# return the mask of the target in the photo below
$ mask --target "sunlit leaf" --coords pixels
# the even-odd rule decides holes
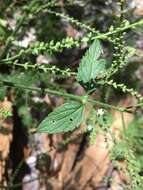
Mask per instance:
[[[71,131],[73,130],[81,124],[83,117],[84,109],[84,105],[80,103],[76,102],[69,102],[71,103],[66,103],[63,105],[57,108],[44,119],[40,124],[38,128],[38,132],[45,132],[51,134],[65,132]]]
[[[96,39],[91,46],[87,51],[85,55],[82,59],[80,65],[78,69],[77,77],[78,81],[80,81],[84,83],[90,82],[91,80],[97,78],[95,77],[99,77],[98,75],[102,73],[105,69],[105,60],[101,59],[98,60],[98,59],[103,51],[102,47],[99,41],[99,40]]]

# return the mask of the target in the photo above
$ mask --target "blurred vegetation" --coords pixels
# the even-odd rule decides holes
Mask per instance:
[[[45,88],[62,92],[75,93],[78,88],[86,86],[78,83],[75,77],[81,59],[91,43],[96,36],[108,33],[126,27],[128,28],[124,31],[116,32],[111,35],[99,38],[102,43],[104,51],[103,57],[107,63],[106,69],[109,69],[113,82],[109,82],[102,85],[103,80],[95,85],[97,90],[93,96],[98,96],[103,103],[113,104],[117,105],[121,99],[126,99],[129,94],[136,96],[138,103],[142,103],[143,87],[143,41],[142,37],[143,33],[143,21],[142,16],[135,14],[130,1],[124,2],[124,7],[121,7],[121,1],[109,0],[105,1],[101,0],[45,0],[34,0],[30,1],[26,0],[1,0],[0,3],[0,68],[0,99],[2,102],[6,96],[16,108],[18,116],[21,120],[21,125],[26,129],[26,133],[36,128],[39,124],[56,106],[56,97],[53,95],[48,95],[52,104],[46,102],[45,97]],[[142,106],[133,108],[132,113],[134,117],[126,132],[127,141],[115,144],[113,151],[112,159],[119,160],[125,159],[128,163],[131,158],[135,163],[139,161],[139,169],[135,172],[136,165],[129,163],[129,173],[133,170],[130,176],[134,178],[136,174],[135,184],[128,186],[134,190],[138,188],[142,188],[139,183],[142,178],[143,161],[142,148],[143,141],[142,134],[143,121],[142,116],[143,111]],[[109,127],[108,123],[111,119],[111,114],[109,117],[99,118],[93,123],[101,125],[102,130],[106,132]],[[91,142],[94,142],[97,131],[93,131],[90,135]],[[30,87],[34,87],[42,90],[38,91],[23,88],[23,86]],[[129,26],[135,23],[140,23],[136,26]],[[115,85],[117,83],[127,85],[124,86]],[[81,93],[85,92],[88,88],[82,89]],[[131,150],[130,155],[128,152],[128,145]],[[136,89],[134,90],[129,90],[125,87]],[[123,60],[119,59],[123,56]],[[126,157],[127,154],[131,157]]]

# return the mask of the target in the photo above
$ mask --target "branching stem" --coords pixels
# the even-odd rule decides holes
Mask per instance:
[[[47,88],[43,90],[42,88],[37,87],[27,86],[20,84],[5,80],[1,79],[0,80],[3,84],[3,85],[8,86],[19,88],[26,89],[32,91],[43,92],[58,96],[62,96],[66,98],[68,98],[72,100],[83,102],[83,101],[85,98],[85,96],[80,96],[71,94],[64,92],[59,91],[50,89]],[[113,109],[117,111],[123,112],[127,111],[127,112],[129,111],[125,108],[123,108],[115,106],[105,103],[101,102],[97,100],[93,100],[89,98],[87,98],[87,102],[92,103],[94,105],[98,105],[103,107],[107,109]]]

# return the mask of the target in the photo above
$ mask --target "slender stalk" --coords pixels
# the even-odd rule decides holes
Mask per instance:
[[[140,25],[143,25],[143,19],[140,20],[134,23],[127,25],[126,25],[123,27],[118,27],[116,30],[110,31],[106,33],[102,33],[96,36],[92,37],[92,40],[97,39],[108,39],[108,36],[118,33],[125,31],[129,29],[133,29]]]
[[[142,107],[143,106],[143,102],[142,102],[140,103],[139,103],[135,105],[132,105],[125,108],[128,110],[129,110],[133,108]]]
[[[8,185],[10,187],[12,185],[18,174],[23,165],[24,161],[25,160],[21,160],[18,165],[13,174]],[[11,187],[10,189],[12,189]]]
[[[81,22],[80,22],[77,20],[73,18],[68,16],[69,15],[65,15],[55,11],[51,10],[47,10],[48,13],[53,14],[56,16],[57,16],[61,17],[72,23],[76,24],[78,26],[82,27],[91,32],[95,34],[98,34],[100,32],[98,31],[93,28],[92,28],[89,26]]]
[[[13,36],[14,38],[16,34],[20,28],[24,21],[26,17],[26,14],[24,14],[19,21],[16,26],[14,30],[8,38],[7,38],[5,46],[1,54],[1,58],[4,58],[10,46],[13,39]]]
[[[59,96],[63,96],[63,97],[79,101],[82,101],[82,97],[80,96],[74,95],[60,91],[53,90],[49,89],[48,88],[44,89],[37,87],[27,86],[20,84],[5,80],[1,79],[0,80],[3,84],[3,85],[7,86],[20,88],[25,89],[32,91],[36,91],[41,93],[42,92],[48,93],[54,95]]]
[[[123,112],[119,112],[121,113],[122,124],[123,128],[123,133],[125,139],[126,129],[124,117],[124,113]]]
[[[64,92],[48,89],[49,88],[44,89],[37,87],[26,86],[21,84],[16,83],[9,81],[1,79],[0,80],[3,84],[3,85],[13,87],[25,89],[33,91],[42,92],[48,93],[54,95],[59,96],[63,96],[63,97],[82,102],[85,100],[85,96],[80,96],[71,94]],[[105,103],[95,100],[93,100],[89,98],[87,98],[87,102],[97,105],[101,106],[107,109],[114,109],[114,110],[122,112],[127,111],[129,111],[124,108],[118,107]]]
[[[88,103],[89,102],[93,104],[101,106],[108,109],[113,109],[117,111],[121,112],[125,111],[124,108],[118,107],[105,103],[101,102],[97,100],[88,99]]]
[[[52,71],[50,72],[55,71],[53,72],[57,73],[55,72],[60,73],[62,74],[63,72],[63,75],[66,75],[66,70],[63,70],[56,67],[57,66],[51,67],[47,67],[47,65],[43,64],[28,64],[30,63],[26,64],[15,63],[17,62],[13,63],[13,65],[17,65],[16,66],[28,69],[29,67],[29,69],[33,69],[37,70],[35,69],[41,70],[45,72]],[[67,76],[72,76],[70,75],[75,76],[76,76],[76,72],[73,72],[69,70],[68,72],[67,70]]]
[[[120,0],[120,20],[121,24],[124,18],[124,2],[125,4],[124,0]]]
[[[140,20],[134,23],[127,25],[123,26],[125,27],[120,27],[113,31],[110,31],[106,33],[99,33],[99,34],[95,36],[95,35],[91,37],[92,38],[87,40],[90,41],[88,40],[103,39],[107,39],[108,41],[108,36],[112,36],[111,35],[119,33],[127,30],[130,29],[134,28],[138,26],[143,25],[143,19]],[[3,63],[7,62],[12,61],[18,58],[22,55],[24,54],[28,54],[32,52],[32,51],[28,49],[29,50],[22,51],[21,53],[21,51],[16,55],[9,58],[3,59],[1,59],[2,64]],[[82,43],[83,41],[79,39],[78,41]],[[77,41],[77,39],[74,40]]]
[[[18,54],[8,58],[0,60],[1,63],[8,63],[20,57],[24,54],[28,54],[30,52],[28,51],[20,51]]]

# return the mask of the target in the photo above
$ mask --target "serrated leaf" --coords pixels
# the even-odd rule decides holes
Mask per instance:
[[[96,78],[100,73],[104,71],[105,67],[105,60],[102,59],[98,60],[98,59],[103,51],[102,47],[99,41],[99,40],[96,39],[91,46],[87,51],[85,55],[82,59],[78,69],[77,78],[78,81],[82,81],[84,83],[90,82],[91,80]]]
[[[70,103],[66,103],[63,105],[57,108],[46,117],[40,124],[38,128],[38,132],[45,132],[51,134],[59,133],[64,132],[72,131],[73,130],[81,124],[83,118],[84,106],[83,104],[76,102],[72,102]]]

